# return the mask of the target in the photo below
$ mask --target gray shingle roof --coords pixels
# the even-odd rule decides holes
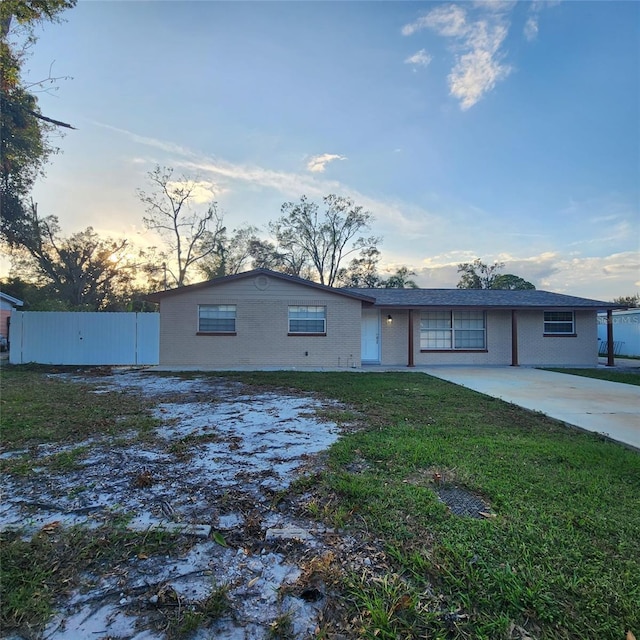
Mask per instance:
[[[484,290],[462,289],[368,289],[348,288],[351,292],[376,298],[375,306],[403,308],[411,307],[472,308],[541,308],[590,309],[604,310],[621,307],[612,303],[538,290]]]
[[[160,302],[161,299],[171,296],[180,295],[186,292],[209,288],[216,285],[253,277],[261,276],[262,275],[314,288],[339,295],[357,299],[367,302],[371,302],[374,300],[367,294],[368,289],[362,290],[366,293],[359,293],[355,289],[339,288],[330,287],[298,277],[261,268],[236,274],[214,278],[210,280],[181,287],[158,292],[147,295],[146,299],[153,302]]]
[[[503,308],[514,309],[525,308],[605,310],[623,308],[612,303],[537,290],[482,290],[460,289],[387,289],[365,288],[333,288],[300,278],[264,269],[256,269],[247,272],[226,276],[180,288],[150,294],[147,299],[156,303],[168,296],[180,295],[184,292],[207,288],[223,283],[263,275],[361,300],[364,304],[373,304],[378,307],[395,308]]]

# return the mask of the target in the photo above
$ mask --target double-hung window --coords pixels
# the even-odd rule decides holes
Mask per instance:
[[[199,305],[198,310],[198,333],[236,333],[236,305],[207,305]]]
[[[573,311],[544,311],[544,335],[575,335],[575,320]]]
[[[485,313],[481,311],[434,311],[421,314],[420,331],[420,350],[484,350],[486,346],[486,328]]]
[[[315,334],[322,335],[326,334],[326,306],[288,306],[288,330],[289,334]]]

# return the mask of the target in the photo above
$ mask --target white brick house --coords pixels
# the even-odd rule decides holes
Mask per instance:
[[[358,368],[364,365],[411,366],[453,365],[597,366],[597,312],[616,308],[610,303],[536,290],[394,289],[358,289],[334,288],[264,269],[260,269],[153,294],[148,299],[160,303],[160,365],[223,368],[260,368],[271,367],[308,368]]]

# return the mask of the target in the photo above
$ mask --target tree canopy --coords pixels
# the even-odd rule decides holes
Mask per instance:
[[[32,205],[24,226],[29,229],[28,242],[24,242],[19,249],[14,249],[14,261],[19,267],[19,271],[48,298],[56,300],[60,308],[71,310],[111,310],[122,307],[125,298],[130,298],[137,267],[128,254],[128,244],[126,240],[115,241],[108,238],[102,238],[90,227],[66,237],[62,236],[57,217],[51,216],[41,218],[38,214],[36,205]]]
[[[635,308],[640,307],[640,294],[633,294],[626,296],[622,296],[615,298],[612,303],[631,308]]]
[[[70,126],[41,114],[35,89],[45,83],[52,82],[51,78],[26,84],[22,76],[23,65],[29,49],[35,42],[34,25],[46,21],[57,21],[64,10],[75,6],[77,0],[3,0],[0,4],[0,205],[2,212],[2,222],[0,228],[3,238],[11,244],[19,243],[23,230],[23,221],[32,187],[37,177],[43,173],[43,168],[51,154],[56,151],[49,140],[49,133],[57,126]]]
[[[501,262],[496,262],[492,265],[488,265],[477,258],[472,262],[458,264],[458,272],[462,275],[456,287],[460,289],[497,289],[518,290],[535,289],[534,285],[520,277],[512,274],[501,274],[500,270],[504,268],[505,264]]]

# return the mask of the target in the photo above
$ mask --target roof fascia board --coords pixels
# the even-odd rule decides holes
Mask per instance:
[[[15,306],[23,306],[23,301],[18,299],[3,292],[0,292],[0,297],[8,302],[9,302]]]
[[[549,304],[540,303],[524,304],[458,304],[454,303],[442,304],[431,304],[427,303],[423,304],[387,303],[375,303],[369,306],[376,309],[415,310],[427,309],[434,310],[446,310],[450,309],[471,310],[475,310],[479,309],[486,310],[498,309],[507,310],[529,310],[533,309],[556,310],[622,310],[618,305],[605,303],[601,304],[585,305]]]

